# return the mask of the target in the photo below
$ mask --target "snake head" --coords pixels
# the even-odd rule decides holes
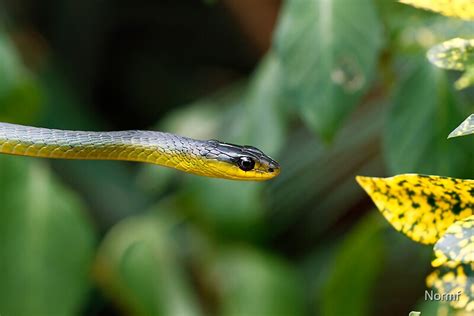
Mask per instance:
[[[250,146],[243,146],[221,142],[214,140],[208,141],[212,148],[206,156],[210,161],[208,167],[213,169],[221,177],[229,179],[263,181],[276,177],[280,172],[280,166],[277,162],[257,148]]]

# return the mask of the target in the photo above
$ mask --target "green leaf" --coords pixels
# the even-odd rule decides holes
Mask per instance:
[[[284,74],[280,64],[274,52],[270,51],[263,59],[260,63],[250,82],[243,101],[245,114],[239,116],[245,118],[241,125],[240,138],[245,143],[250,144],[261,149],[266,153],[273,156],[277,154],[285,141],[286,130],[284,113],[281,112],[286,100],[282,92]]]
[[[446,139],[446,135],[466,116],[462,109],[467,107],[461,100],[452,86],[448,81],[444,72],[426,62],[415,59],[416,65],[409,70],[407,77],[402,80],[394,96],[393,102],[384,136],[384,151],[387,158],[390,173],[395,174],[409,173],[434,174],[459,178],[473,178],[472,157],[474,153],[474,146],[472,140],[468,138],[452,140]]]
[[[0,31],[0,121],[11,120],[26,123],[30,122],[35,116],[39,110],[42,97],[41,92],[37,83],[21,62],[19,55],[15,48],[5,34]]]
[[[2,201],[0,209],[0,279],[0,312],[4,315],[77,315],[80,311],[89,287],[89,272],[93,254],[94,235],[84,213],[84,209],[77,197],[63,187],[42,163],[23,158],[1,156],[0,161],[0,200]]]
[[[447,16],[459,18],[467,20],[474,20],[474,3],[470,0],[398,0],[402,3],[408,4],[418,8],[424,9],[436,12]]]
[[[332,271],[323,294],[321,302],[321,315],[326,316],[340,315],[351,316],[364,316],[370,314],[370,305],[374,287],[379,272],[383,265],[379,263],[383,255],[383,241],[380,236],[381,227],[381,223],[376,216],[370,215],[361,221],[350,233],[340,247],[336,256]]]
[[[370,85],[374,73],[378,55],[382,42],[382,28],[371,0],[356,0],[352,1],[340,0],[295,0],[285,2],[278,26],[275,41],[276,52],[281,62],[285,83],[300,109],[302,117],[307,124],[326,139],[330,139]]]
[[[262,190],[266,184],[260,183],[254,183],[231,181],[219,179],[212,179],[193,177],[187,179],[187,185],[180,196],[180,200],[182,203],[182,209],[210,231],[224,237],[231,238],[260,239],[264,230],[264,207]]]
[[[450,138],[467,135],[472,134],[474,133],[474,114],[472,114],[461,123],[458,127],[449,134],[448,138]]]
[[[451,19],[438,15],[431,15],[395,2],[391,4],[395,7],[384,5],[388,1],[382,0],[378,1],[382,2],[381,9],[385,10],[383,19],[388,30],[391,46],[390,50],[392,55],[398,60],[402,61],[407,56],[415,54],[413,53],[425,54],[429,49],[438,44],[458,37],[465,38],[474,38],[474,29],[471,21],[467,21],[455,19]]]
[[[178,227],[180,222],[173,218],[162,213],[159,215],[152,214],[128,218],[117,224],[110,230],[100,247],[97,258],[95,274],[103,289],[124,309],[134,315],[179,315],[188,316],[201,315],[196,299],[191,291],[189,282],[186,278],[185,271],[178,257],[177,249],[181,247],[175,238],[175,234],[179,233]]]
[[[231,248],[219,254],[212,267],[212,273],[213,281],[217,283],[217,287],[221,298],[220,315],[225,316],[254,315],[271,316],[304,315],[304,294],[299,277],[295,269],[281,259],[247,248]]]

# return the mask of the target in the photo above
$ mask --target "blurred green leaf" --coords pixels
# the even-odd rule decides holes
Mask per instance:
[[[235,248],[229,247],[221,253],[213,265],[212,270],[213,281],[216,282],[221,297],[220,316],[227,316],[256,315],[263,316],[285,316],[289,315],[296,316],[304,314],[303,304],[304,300],[304,292],[297,271],[280,259],[270,255],[247,248]]]
[[[269,52],[262,60],[253,74],[250,81],[244,84],[237,84],[231,89],[227,89],[224,96],[219,99],[215,104],[221,115],[219,124],[213,137],[226,142],[251,145],[259,148],[266,153],[273,156],[277,154],[285,140],[286,123],[287,119],[284,110],[288,101],[282,90],[282,79],[284,75],[278,60],[273,52]]]
[[[286,85],[300,108],[303,119],[317,132],[326,139],[330,139],[370,85],[374,73],[378,55],[382,42],[382,28],[371,0],[356,0],[348,2],[344,0],[318,1],[295,0],[286,2],[281,15],[275,39],[276,52],[281,61]]]
[[[456,37],[469,38],[474,37],[474,29],[471,22],[467,21],[447,18],[439,15],[432,15],[428,13],[413,9],[408,6],[393,2],[394,8],[382,5],[382,9],[386,10],[384,20],[392,37],[390,43],[393,47],[390,52],[393,56],[402,60],[406,58],[403,54],[407,53],[412,55],[416,53],[424,54],[431,48],[439,43],[452,39]],[[386,0],[378,0],[385,4]]]
[[[442,14],[446,16],[455,17],[468,20],[474,20],[474,3],[470,0],[399,0],[399,2],[411,5],[418,8],[429,10]]]
[[[469,138],[463,138],[452,140],[445,139],[447,134],[464,118],[463,108],[467,108],[456,93],[448,81],[444,72],[426,62],[415,59],[418,63],[412,68],[406,78],[402,80],[395,94],[384,137],[384,151],[387,158],[391,174],[411,173],[432,174],[462,178],[474,178],[474,170],[472,166],[472,156],[474,149],[473,140]]]
[[[0,270],[0,312],[5,315],[77,315],[81,309],[89,286],[89,270],[93,254],[94,235],[90,224],[85,217],[84,210],[78,198],[59,184],[43,163],[23,158],[1,156],[0,161],[0,198],[1,202],[0,223]]]
[[[0,96],[2,96],[9,92],[22,78],[25,74],[25,70],[18,57],[18,53],[15,49],[13,45],[8,38],[5,33],[0,33],[0,78],[1,82],[0,89]]]
[[[251,80],[243,101],[244,105],[244,113],[239,116],[242,118],[240,137],[236,137],[246,144],[250,144],[263,150],[266,154],[274,156],[278,153],[286,138],[286,118],[283,109],[287,101],[283,92],[282,93],[284,75],[280,64],[274,52],[270,51],[263,59],[260,63]]]
[[[370,314],[372,292],[374,288],[377,277],[383,266],[380,261],[383,256],[383,241],[380,237],[381,227],[382,227],[380,219],[375,214],[371,214],[358,223],[345,239],[336,254],[335,261],[321,299],[321,315],[326,316],[340,315],[351,316],[364,316]]]
[[[37,83],[33,79],[31,75],[23,65],[18,52],[5,34],[0,31],[0,121],[15,121],[21,123],[26,123],[30,122],[38,112],[41,101],[41,92]]]
[[[310,247],[335,233],[334,228],[351,209],[351,205],[359,205],[365,198],[363,193],[352,179],[356,174],[380,174],[385,172],[383,158],[380,153],[379,142],[384,123],[380,118],[385,116],[387,111],[387,102],[382,98],[356,109],[347,122],[336,136],[331,146],[326,146],[318,139],[312,136],[308,130],[302,127],[289,130],[288,140],[279,159],[283,171],[276,179],[269,182],[268,191],[265,191],[267,208],[265,223],[272,235],[281,235],[282,240],[289,249]]]
[[[96,276],[105,291],[124,309],[134,315],[179,315],[188,316],[201,314],[195,298],[192,293],[177,253],[179,246],[175,234],[179,233],[178,226],[180,222],[163,214],[157,215],[151,214],[128,218],[119,223],[109,231],[99,250],[96,265]]]
[[[426,287],[425,282],[425,277],[431,271],[429,263],[432,253],[432,248],[421,244],[415,243],[404,236],[395,230],[390,226],[384,223],[381,234],[379,236],[383,241],[383,255],[379,260],[381,268],[373,292],[371,301],[372,311],[369,315],[408,315],[408,311],[414,310],[418,310],[416,302],[423,299]],[[434,314],[426,313],[426,315],[436,315]]]
[[[303,261],[299,266],[305,280],[306,302],[309,297],[309,304],[307,304],[307,308],[312,311],[319,310],[321,295],[325,288],[328,278],[331,274],[334,260],[335,253],[338,248],[340,240],[338,239],[329,237],[329,238],[322,240],[310,253],[306,255]]]
[[[448,138],[450,138],[467,135],[472,134],[474,133],[474,114],[472,114],[467,118],[454,130],[449,134]]]
[[[263,183],[254,183],[192,177],[187,180],[187,186],[185,187],[181,196],[182,208],[198,222],[209,231],[222,237],[227,237],[234,238],[238,237],[250,240],[260,239],[264,230],[264,224],[263,220],[264,210],[262,190]]]

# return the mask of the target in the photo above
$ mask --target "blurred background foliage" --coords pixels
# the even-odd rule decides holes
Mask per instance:
[[[430,315],[454,313],[446,306],[423,301],[425,276],[430,270],[431,248],[416,244],[388,226],[353,179],[355,175],[381,176],[414,172],[474,179],[474,145],[472,136],[446,141],[447,134],[474,110],[473,88],[459,91],[452,87],[457,75],[431,65],[424,56],[428,48],[451,37],[474,37],[473,22],[458,21],[387,0],[209,1],[61,1],[5,0],[0,3],[0,120],[53,128],[92,130],[156,129],[198,138],[254,145],[275,157],[283,165],[280,177],[267,183],[246,183],[194,177],[159,167],[122,162],[54,161],[0,156],[0,314],[5,315],[373,315],[406,315],[416,309]]]

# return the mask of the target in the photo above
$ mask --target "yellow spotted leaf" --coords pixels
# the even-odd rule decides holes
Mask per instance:
[[[471,216],[456,222],[448,228],[444,235],[437,241],[434,247],[435,258],[431,264],[435,267],[445,265],[454,266],[460,263],[474,263],[474,216]]]
[[[436,292],[440,294],[442,299],[449,302],[449,304],[455,308],[462,309],[469,312],[474,311],[474,263],[469,264],[460,264],[453,268],[444,266],[437,269],[429,275],[426,279],[427,286],[436,290]]]
[[[450,138],[467,135],[472,134],[474,134],[474,114],[472,114],[464,121],[454,130],[449,134],[448,138]]]
[[[402,232],[415,241],[426,244],[435,244],[449,227],[455,222],[473,215],[474,209],[474,180],[465,180],[446,177],[411,174],[403,174],[388,178],[365,177],[359,176],[355,178],[363,189],[367,192],[386,219],[393,225],[395,229]]]
[[[474,0],[399,0],[399,2],[411,5],[418,8],[429,10],[439,13],[446,16],[455,17],[467,20],[474,20]]]
[[[427,53],[428,60],[438,67],[445,69],[465,71],[470,66],[474,66],[474,39],[469,39],[455,38],[436,45],[431,48]]]

